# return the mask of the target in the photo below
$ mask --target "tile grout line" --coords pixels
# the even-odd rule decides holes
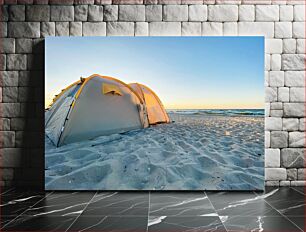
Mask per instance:
[[[148,215],[147,213],[148,216],[147,221],[147,225],[146,232],[148,232],[149,227],[149,223],[150,209],[150,203],[151,205],[150,200],[150,195],[151,191],[149,191],[149,195],[148,208]]]
[[[290,188],[299,193],[305,196],[306,195],[302,192],[301,192],[298,190],[294,188],[290,187]]]
[[[2,197],[2,195],[7,193],[13,190],[14,188],[15,187],[11,188],[5,191],[0,194]]]
[[[223,223],[222,220],[221,220],[219,215],[217,211],[209,198],[207,193],[204,191],[205,194],[208,200],[213,208],[215,212],[218,216],[219,219],[224,227],[226,231],[228,231],[226,227]]]
[[[283,214],[278,210],[274,207],[268,202],[264,199],[264,201],[279,213],[285,218],[289,221],[299,229],[302,231],[304,231],[302,229],[291,220],[285,215]]]
[[[266,199],[263,200],[271,207],[278,212],[281,216],[285,218],[289,221],[299,229],[303,232],[303,230],[291,220],[285,215],[282,213],[268,202]],[[257,195],[259,194],[254,193]]]
[[[31,208],[32,208],[38,204],[40,202],[53,193],[53,191],[51,192],[41,199],[34,204],[32,205],[21,213],[14,218],[2,227],[1,226],[0,231],[5,228],[5,227],[13,222],[21,216],[27,211]],[[5,216],[4,214],[3,216]]]
[[[80,213],[70,225],[65,231],[66,232],[68,231],[77,220],[83,213],[86,209],[88,206],[92,201],[97,194],[97,192],[95,192],[94,196],[90,199],[83,209],[82,213]]]

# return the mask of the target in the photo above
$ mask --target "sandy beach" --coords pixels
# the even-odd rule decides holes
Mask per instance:
[[[264,116],[237,116],[198,114],[184,114],[173,112],[168,114],[174,123],[157,125],[149,128],[124,133],[98,137],[92,140],[75,143],[56,148],[46,136],[45,140],[45,186],[47,190],[205,190],[248,190],[263,189],[264,181]]]

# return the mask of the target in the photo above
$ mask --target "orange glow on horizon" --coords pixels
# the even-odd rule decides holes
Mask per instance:
[[[161,99],[162,102],[166,110],[167,109],[264,109],[264,104],[261,102],[236,102],[223,104],[219,102],[214,104],[215,103],[186,103],[188,102],[182,103],[171,103],[165,102]],[[47,108],[52,102],[54,97],[55,96],[51,94],[46,96],[45,97],[45,108]]]
[[[45,99],[45,110],[53,101],[54,96],[55,98],[55,94],[46,94]]]

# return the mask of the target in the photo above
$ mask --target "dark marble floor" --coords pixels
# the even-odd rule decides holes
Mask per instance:
[[[1,189],[1,231],[100,231],[107,232],[112,231],[121,232],[125,231],[138,232],[146,231],[171,232],[231,231],[262,231],[277,232],[281,231],[292,232],[305,230],[305,187],[287,188],[267,188],[265,192],[130,192],[43,192],[31,190]]]

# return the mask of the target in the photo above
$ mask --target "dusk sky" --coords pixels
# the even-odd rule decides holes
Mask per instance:
[[[126,83],[138,82],[148,86],[159,96],[166,109],[243,109],[264,108],[264,37],[47,37],[46,42],[46,72],[45,105],[49,105],[54,95],[59,93],[63,88],[76,81],[81,77],[87,77],[95,73],[114,77]]]

